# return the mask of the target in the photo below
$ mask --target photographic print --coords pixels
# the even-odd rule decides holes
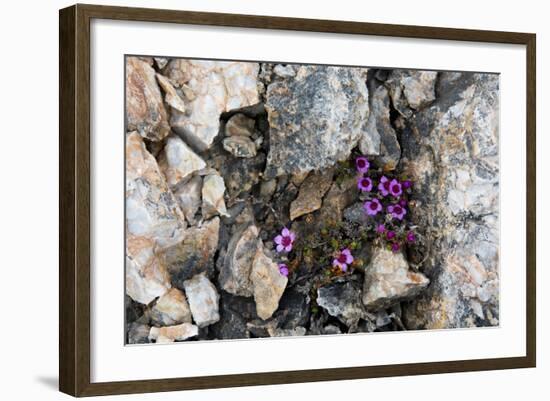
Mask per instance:
[[[135,344],[367,333],[397,331],[493,327],[499,325],[499,74],[490,73],[413,70],[398,68],[363,67],[137,56],[125,57],[125,183],[125,342]]]

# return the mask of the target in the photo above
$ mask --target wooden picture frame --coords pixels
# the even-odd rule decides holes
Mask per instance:
[[[59,116],[60,126],[59,253],[60,257],[59,276],[60,289],[59,296],[60,323],[59,330],[59,391],[75,396],[88,396],[260,385],[352,379],[535,367],[536,363],[536,278],[535,265],[536,243],[536,129],[535,125],[536,117],[536,39],[535,34],[336,21],[228,14],[85,5],[76,5],[60,10],[59,16],[60,38],[60,67],[59,71],[60,91]],[[90,379],[91,345],[90,322],[90,173],[90,21],[95,18],[105,19],[235,27],[399,37],[410,38],[486,42],[523,45],[526,49],[527,93],[527,118],[526,122],[527,142],[527,182],[526,272],[526,356],[518,357],[339,368],[180,378],[92,383]]]

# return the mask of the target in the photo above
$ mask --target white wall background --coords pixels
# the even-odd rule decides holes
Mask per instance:
[[[68,398],[57,392],[57,351],[58,225],[57,221],[58,161],[58,9],[70,5],[70,1],[55,0],[41,1],[20,0],[3,4],[0,20],[0,185],[0,294],[2,315],[0,334],[1,398],[9,400],[27,399],[57,400]],[[538,314],[538,369],[519,370],[304,384],[112,397],[101,399],[156,400],[260,400],[302,399],[331,400],[340,398],[421,400],[514,399],[540,394],[548,388],[543,379],[550,376],[550,349],[545,342],[550,322],[547,311],[550,306],[550,297],[543,287],[550,277],[547,270],[549,254],[545,251],[545,223],[550,223],[548,210],[543,207],[549,200],[550,192],[544,185],[550,162],[544,151],[550,146],[548,135],[550,124],[544,113],[550,106],[549,56],[550,28],[543,2],[532,0],[517,2],[466,0],[446,4],[440,1],[400,0],[367,3],[355,0],[341,0],[334,2],[283,0],[264,1],[244,0],[221,1],[209,0],[106,1],[94,0],[99,4],[149,7],[392,23],[533,32],[537,33],[538,149]]]

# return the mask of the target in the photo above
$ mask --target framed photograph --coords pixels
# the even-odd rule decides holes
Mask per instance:
[[[134,393],[534,367],[536,359],[535,266],[535,34],[83,5],[60,10],[60,391],[76,396]]]

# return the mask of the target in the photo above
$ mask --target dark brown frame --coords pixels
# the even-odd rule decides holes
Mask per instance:
[[[79,4],[60,10],[59,18],[60,36],[60,67],[59,71],[60,91],[59,115],[60,125],[59,225],[60,284],[59,301],[59,391],[75,396],[86,396],[229,387],[397,376],[534,367],[536,363],[536,163],[536,34],[352,22],[180,11],[87,5]],[[105,19],[286,30],[465,41],[517,44],[526,46],[527,96],[527,194],[527,244],[526,356],[518,357],[359,367],[273,372],[202,377],[91,383],[90,378],[90,49],[90,22],[92,18]]]

